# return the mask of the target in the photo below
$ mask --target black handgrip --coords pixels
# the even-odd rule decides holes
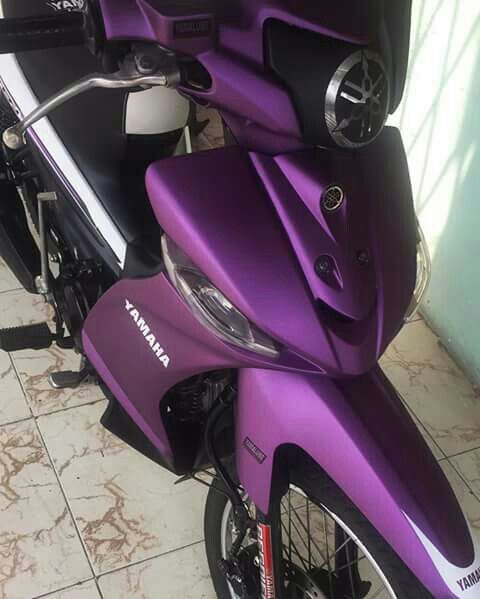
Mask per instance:
[[[86,19],[84,13],[74,12],[48,16],[40,16],[25,18],[14,18],[0,19],[0,53],[11,53],[85,44],[87,36],[86,31]]]

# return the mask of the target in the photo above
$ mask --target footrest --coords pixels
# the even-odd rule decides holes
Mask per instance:
[[[71,371],[54,372],[49,375],[49,384],[55,389],[74,389],[83,384],[96,382],[95,377],[91,375],[90,371],[82,370],[77,372]]]
[[[0,329],[0,349],[9,352],[13,352],[26,349],[31,349],[36,350],[49,348],[52,344],[54,340],[54,336],[46,323],[35,324],[18,327],[4,329]]]

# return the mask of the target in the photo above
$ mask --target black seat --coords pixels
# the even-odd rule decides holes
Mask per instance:
[[[49,118],[70,154],[128,243],[140,243],[156,232],[158,241],[158,226],[146,194],[144,183],[145,161],[137,158],[136,153],[131,151],[131,141],[124,133],[123,119],[127,92],[119,90],[92,90],[70,101],[52,113]],[[59,49],[28,52],[17,55],[17,59],[37,99],[41,102],[74,81],[86,75],[103,71],[102,65],[86,48],[72,47]],[[42,0],[1,0],[5,18],[24,17],[41,14],[51,14],[59,4]],[[161,147],[156,155],[150,156],[150,162],[162,157]]]
[[[96,90],[85,93],[61,106],[48,117],[72,157],[128,243],[135,242],[153,232],[158,231],[158,226],[146,194],[144,183],[145,165],[129,156],[129,141],[123,130],[123,123],[126,92],[119,90]],[[57,50],[37,51],[16,55],[22,70],[38,100],[42,101],[72,82],[88,74],[102,71],[97,61],[86,49],[74,47]]]
[[[167,140],[171,145],[167,147],[164,139],[140,140],[124,134],[124,117],[127,92],[120,90],[103,90],[97,89],[88,92],[70,101],[54,111],[49,118],[66,148],[126,241],[133,254],[138,255],[144,248],[150,263],[159,255],[159,228],[145,190],[144,178],[147,165],[169,154],[180,136],[170,134]],[[102,64],[84,47],[68,47],[60,49],[35,51],[17,54],[17,59],[29,84],[40,103],[76,80],[86,75],[103,71]],[[61,4],[42,0],[0,0],[5,18],[25,17],[42,14],[50,14]]]

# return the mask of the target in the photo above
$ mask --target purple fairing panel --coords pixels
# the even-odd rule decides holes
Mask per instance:
[[[142,39],[161,43],[176,50],[175,44],[186,37],[176,37],[169,24],[174,21],[215,17],[217,32],[215,39],[218,48],[226,50],[258,64],[263,64],[263,25],[269,19],[276,19],[329,36],[360,44],[368,44],[376,39],[383,14],[383,0],[370,0],[367,6],[363,0],[337,0],[329,3],[328,10],[322,5],[313,5],[309,1],[289,0],[233,0],[229,3],[222,0],[197,0],[190,2],[173,2],[169,0],[99,0],[105,24],[107,39]],[[197,30],[196,34],[192,32],[190,54],[199,54],[206,49],[197,45],[198,41],[203,42],[202,37]]]
[[[396,130],[386,130],[376,144],[356,158],[348,153],[313,150],[273,158],[257,154],[249,155],[238,146],[163,161],[151,166],[147,174],[147,186],[154,210],[161,226],[209,278],[250,320],[290,351],[332,376],[358,375],[371,369],[401,326],[413,292],[416,274],[416,224],[402,143]],[[320,201],[324,189],[331,183],[343,184],[346,191],[346,199],[340,211],[328,214],[322,211]],[[322,281],[313,269],[316,259],[327,254],[335,266],[333,276]],[[357,258],[360,254],[370,256],[367,266]],[[370,188],[364,183],[373,177],[376,183]]]
[[[302,137],[299,121],[293,104],[287,89],[283,86],[269,74],[252,69],[241,61],[234,55],[218,51],[209,53],[202,57],[202,63],[212,76],[212,87],[206,92],[195,91],[191,95],[218,108],[240,116],[245,124],[252,122],[271,132],[284,136],[298,139]]]
[[[273,77],[250,67],[240,57],[218,49],[201,53],[201,61],[212,76],[212,87],[207,91],[194,94],[217,107],[242,116],[243,120],[259,123],[261,127],[284,136],[297,138],[301,137],[298,119],[288,93]],[[161,39],[161,31],[170,27],[171,18],[162,17],[160,9],[154,10],[151,3],[140,0],[136,1],[128,0],[100,0],[108,39],[136,39],[160,42],[176,50],[181,50],[193,55],[198,54],[197,46],[202,39],[195,37],[189,40],[180,40],[183,46],[190,44],[191,48],[183,47],[178,49],[178,41]]]
[[[219,46],[258,64],[263,64],[263,30],[265,22],[270,19],[275,19],[334,38],[342,39],[357,44],[368,44],[376,39],[383,15],[383,0],[371,0],[367,3],[362,0],[338,0],[334,2],[328,2],[328,9],[325,4],[302,0],[233,0],[228,3],[218,0],[217,5],[217,15],[220,31]]]
[[[375,144],[361,153],[333,152],[312,149],[271,158],[263,155],[252,154],[252,160],[286,230],[314,297],[324,302],[338,313],[354,321],[346,323],[324,313],[323,317],[336,341],[336,351],[346,359],[351,350],[356,353],[360,344],[364,347],[363,360],[356,370],[345,368],[345,374],[360,374],[373,366],[403,324],[403,316],[411,300],[416,278],[416,249],[417,229],[407,160],[399,130],[387,127]],[[333,183],[340,185],[345,193],[345,201],[339,210],[329,213],[321,209],[320,198],[327,187]],[[335,265],[330,276],[321,279],[314,268],[318,256],[328,256]],[[368,264],[359,260],[366,257]]]
[[[175,457],[161,415],[161,403],[167,392],[176,384],[197,374],[219,369],[246,367],[278,368],[297,371],[312,372],[316,368],[286,351],[273,363],[266,359],[233,348],[221,342],[196,320],[189,309],[164,275],[160,274],[152,278],[120,281],[103,295],[87,318],[83,332],[83,341],[86,354],[114,395],[171,467],[175,470]]]
[[[195,2],[196,9],[192,11],[193,3],[177,2],[161,0],[99,0],[99,5],[102,13],[106,36],[108,40],[136,40],[157,42],[175,51],[192,55],[200,54],[213,48],[217,37],[214,14],[210,7],[214,3],[207,0],[202,0]],[[197,29],[191,27],[192,20],[196,22]]]
[[[236,422],[237,468],[242,485],[261,511],[268,512],[273,463],[276,450],[284,444],[293,444],[305,450],[339,486],[382,535],[435,597],[439,599],[456,597],[460,589],[455,578],[457,572],[474,568],[475,552],[468,526],[457,501],[445,476],[396,393],[378,367],[365,376],[335,381],[322,376],[249,369],[240,371]],[[247,437],[268,457],[260,464],[243,445]],[[436,549],[453,573],[449,575],[440,560],[409,522],[416,526]]]
[[[244,128],[254,122],[259,129],[259,135],[265,137],[265,131],[284,137],[283,150],[293,150],[302,138],[300,124],[288,91],[263,66],[263,28],[266,21],[273,18],[326,35],[361,44],[371,43],[376,37],[381,23],[383,0],[370,0],[367,6],[363,0],[337,0],[326,8],[295,0],[239,0],[228,2],[221,0],[201,0],[185,3],[166,0],[99,0],[105,24],[106,35],[108,40],[134,39],[161,43],[173,50],[196,56],[211,75],[212,85],[210,89],[203,91],[186,88],[185,92],[241,119],[242,125],[238,130],[239,139],[260,150],[266,145],[256,145],[256,136],[244,139]],[[177,34],[175,28],[189,22],[199,24],[211,22],[211,26],[203,36],[194,31],[191,36]],[[278,147],[278,140],[273,140],[272,152]]]

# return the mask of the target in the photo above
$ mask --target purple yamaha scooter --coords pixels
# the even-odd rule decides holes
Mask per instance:
[[[406,158],[399,131],[384,125],[401,100],[408,60],[411,0],[338,0],[329,3],[298,0],[112,0],[58,2],[3,0],[4,21],[0,21],[0,72],[3,149],[1,171],[0,252],[27,291],[43,294],[56,311],[56,331],[44,323],[0,331],[0,346],[7,351],[58,345],[77,351],[83,360],[79,372],[52,373],[51,384],[70,388],[93,378],[104,387],[110,404],[101,422],[113,433],[183,479],[194,478],[210,486],[205,515],[205,543],[213,582],[219,599],[403,599],[480,597],[480,551],[450,486],[399,397],[377,364],[380,356],[418,306],[428,278],[428,258],[416,220]],[[124,129],[125,97],[139,98],[149,90],[170,88],[197,104],[214,106],[223,117],[228,146],[194,154],[178,152],[179,142],[199,123],[140,136]]]

